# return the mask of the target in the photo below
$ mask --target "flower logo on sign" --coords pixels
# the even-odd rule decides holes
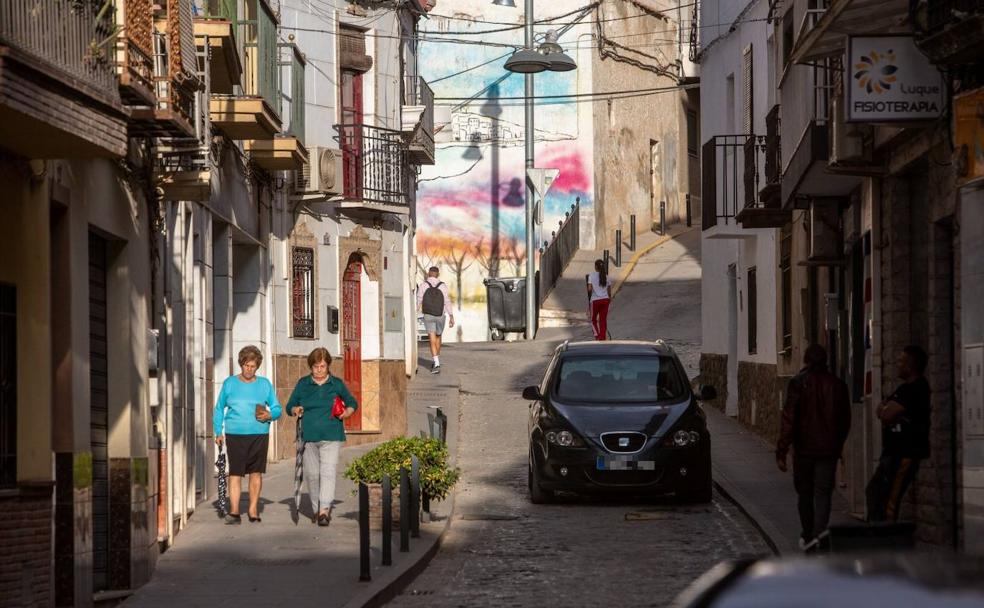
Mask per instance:
[[[854,65],[856,70],[854,77],[860,88],[864,89],[869,93],[873,92],[879,94],[891,89],[892,85],[898,79],[895,75],[899,67],[894,65],[895,57],[894,51],[890,49],[887,53],[881,54],[872,50],[867,56],[862,56],[859,62]]]

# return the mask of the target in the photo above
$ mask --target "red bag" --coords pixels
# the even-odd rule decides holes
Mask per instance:
[[[336,396],[334,402],[331,413],[332,417],[339,418],[345,411],[346,407],[340,396]]]

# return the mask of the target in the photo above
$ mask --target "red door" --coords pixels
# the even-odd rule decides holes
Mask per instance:
[[[341,143],[343,166],[343,174],[344,196],[349,199],[357,200],[362,198],[363,156],[362,124],[364,119],[363,114],[363,92],[362,73],[350,70],[342,70],[341,77],[341,114],[342,122]]]
[[[344,274],[342,285],[342,333],[344,372],[344,380],[350,391],[359,403],[359,407],[353,415],[344,421],[346,430],[361,430],[362,399],[361,386],[361,287],[362,262],[351,261]]]

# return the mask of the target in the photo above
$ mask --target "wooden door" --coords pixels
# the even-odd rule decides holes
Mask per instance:
[[[90,373],[90,434],[92,461],[93,592],[109,589],[109,490],[108,457],[108,376],[107,343],[107,267],[106,240],[90,232],[89,239],[89,349]]]
[[[342,118],[341,145],[343,161],[343,174],[344,196],[349,199],[362,199],[363,163],[363,152],[362,125],[364,120],[363,111],[363,88],[362,73],[352,70],[342,70],[341,77],[341,114]]]
[[[359,407],[354,414],[345,421],[345,430],[361,430],[362,407],[361,378],[361,277],[363,266],[360,261],[351,261],[344,274],[342,288],[342,333],[344,372],[344,382],[359,403]]]

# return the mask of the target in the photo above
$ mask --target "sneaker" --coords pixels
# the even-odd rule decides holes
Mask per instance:
[[[439,364],[433,366],[431,372],[433,374],[439,374],[440,372],[441,367]]]

